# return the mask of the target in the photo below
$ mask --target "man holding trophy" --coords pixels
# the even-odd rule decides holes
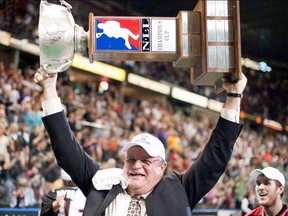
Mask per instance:
[[[144,132],[137,135],[124,145],[123,150],[126,154],[123,169],[115,168],[101,170],[100,165],[94,161],[85,153],[77,142],[70,127],[62,107],[61,100],[58,96],[56,85],[58,72],[64,71],[71,58],[62,58],[59,54],[67,55],[61,46],[59,49],[57,38],[64,40],[63,36],[67,33],[57,29],[56,34],[45,33],[51,38],[46,37],[44,43],[50,44],[40,52],[40,61],[41,67],[35,75],[35,80],[42,84],[44,91],[44,98],[42,102],[43,114],[43,121],[49,135],[58,165],[68,173],[87,198],[83,216],[96,216],[100,215],[113,216],[137,215],[142,216],[160,216],[191,215],[191,211],[199,201],[216,183],[224,172],[229,161],[235,144],[243,125],[239,123],[241,97],[247,82],[246,76],[239,71],[240,76],[238,81],[232,83],[223,78],[222,86],[228,94],[220,114],[218,122],[212,134],[201,155],[193,165],[183,175],[175,172],[164,175],[167,165],[164,145],[160,140],[151,134]],[[55,65],[47,59],[46,63],[42,64],[41,59],[43,55],[54,53],[50,50],[56,51],[55,59],[65,59],[60,65]]]

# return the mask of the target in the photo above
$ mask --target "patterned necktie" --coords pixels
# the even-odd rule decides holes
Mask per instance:
[[[139,202],[139,201],[144,198],[140,195],[135,195],[133,196],[128,208],[128,212],[127,216],[141,216],[141,208]]]

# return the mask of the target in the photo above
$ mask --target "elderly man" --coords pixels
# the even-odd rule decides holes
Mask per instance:
[[[37,80],[43,80],[42,83],[44,90],[44,101],[42,102],[43,112],[43,120],[50,137],[53,149],[59,165],[68,173],[87,198],[83,216],[96,216],[101,215],[110,216],[114,215],[121,216],[127,215],[156,216],[184,216],[191,215],[191,211],[202,197],[214,186],[224,171],[230,159],[234,144],[241,130],[242,126],[239,122],[239,117],[240,105],[242,94],[247,82],[246,76],[242,73],[238,83],[231,83],[223,80],[223,87],[227,93],[227,97],[217,124],[203,152],[196,162],[189,168],[185,174],[171,173],[164,176],[164,172],[167,166],[165,155],[165,149],[159,139],[150,134],[144,133],[136,135],[133,139],[124,146],[123,150],[127,152],[123,169],[101,170],[99,165],[85,154],[77,142],[70,128],[63,110],[56,88],[57,74],[53,74],[49,76],[41,77],[37,74]]]

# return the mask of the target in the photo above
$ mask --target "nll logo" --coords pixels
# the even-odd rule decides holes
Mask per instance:
[[[141,47],[140,42],[140,32],[141,30],[140,19],[117,19],[113,20],[105,18],[97,18],[95,21],[95,51],[99,50],[122,51],[130,51],[139,52]]]
[[[143,19],[141,20],[142,26],[142,52],[150,52],[150,19]]]

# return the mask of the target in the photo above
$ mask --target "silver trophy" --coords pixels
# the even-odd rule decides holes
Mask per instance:
[[[40,79],[51,74],[62,72],[68,69],[72,63],[74,56],[74,52],[80,52],[87,48],[88,38],[88,33],[84,31],[83,27],[81,27],[75,23],[74,19],[71,13],[72,6],[63,0],[58,1],[62,4],[60,5],[50,3],[46,0],[41,0],[40,7],[39,22],[38,26],[39,34],[40,60],[40,67],[34,77],[36,82],[40,81]]]
[[[173,66],[190,68],[191,74],[191,81],[193,85],[206,86],[215,86],[216,92],[223,91],[221,79],[224,77],[233,82],[239,80],[241,68],[241,49],[239,0],[199,0],[193,11],[180,11],[177,17],[127,17],[95,16],[90,11],[89,16],[89,29],[86,33],[83,28],[76,24],[71,13],[72,7],[63,0],[59,0],[60,5],[50,3],[46,0],[42,0],[40,7],[39,27],[40,59],[40,67],[34,77],[37,83],[47,76],[64,71],[69,68],[73,60],[74,54],[88,47],[89,60],[91,64],[95,60],[102,61],[111,61],[115,60],[126,61],[144,61],[173,62]]]

